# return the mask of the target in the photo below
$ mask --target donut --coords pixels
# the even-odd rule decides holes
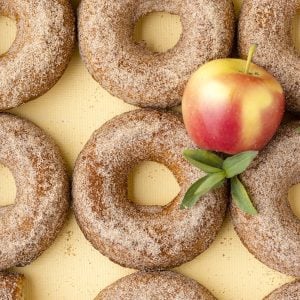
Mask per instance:
[[[24,282],[25,280],[23,275],[15,273],[1,272],[0,273],[0,299],[3,300],[24,300],[24,296],[23,292],[24,286]]]
[[[40,96],[46,92],[60,79],[70,60],[73,50],[75,42],[75,25],[73,11],[69,0],[0,0],[0,15],[6,16],[17,21],[17,34],[14,42],[6,54],[0,55],[0,112],[15,107]]]
[[[204,174],[184,160],[182,152],[185,148],[195,147],[189,138],[184,127],[182,119],[178,114],[145,109],[125,113],[116,117],[94,132],[77,159],[73,177],[73,207],[78,224],[86,237],[96,249],[116,263],[126,267],[144,270],[159,270],[174,267],[191,260],[208,248],[215,237],[222,224],[227,204],[227,190],[224,186],[206,195],[192,209],[180,210],[180,204],[186,191],[192,183]],[[144,206],[135,204],[128,199],[127,183],[129,171],[138,163],[146,160],[155,161],[168,167],[173,173],[181,188],[179,193],[167,206]]]
[[[286,284],[281,287],[273,292],[271,294],[264,298],[264,300],[299,300],[300,298],[300,281],[294,281],[294,282]]]
[[[214,59],[227,57],[231,53],[234,31],[234,12],[232,0],[177,0],[169,1],[157,0],[147,1],[125,0],[114,1],[106,0],[82,0],[78,10],[78,23],[79,45],[81,56],[88,70],[96,81],[111,94],[122,99],[127,103],[142,107],[165,108],[180,105],[185,85],[192,72],[206,62]],[[163,11],[180,16],[183,29],[183,33],[175,47],[164,53],[155,53],[146,48],[144,43],[137,43],[132,39],[134,27],[139,18],[155,11]]]
[[[146,272],[140,271],[120,279],[100,292],[94,300],[109,300],[113,299],[132,300],[148,300],[152,299],[161,300],[170,300],[168,299],[177,300],[215,300],[216,298],[205,288],[197,282],[180,274],[171,271],[155,272]]]
[[[269,267],[286,274],[298,277],[300,276],[300,221],[292,211],[287,198],[289,189],[294,185],[300,183],[300,134],[296,131],[300,125],[300,121],[293,121],[282,126],[275,137],[270,143],[259,155],[251,165],[240,177],[247,190],[252,201],[258,212],[258,216],[250,216],[244,213],[232,202],[231,213],[235,229],[243,243],[254,256]]]
[[[0,163],[9,168],[14,177],[17,191],[16,194],[15,204],[7,206],[0,207],[0,271],[15,266],[23,266],[28,264],[38,257],[43,251],[49,247],[62,227],[68,210],[69,202],[69,194],[68,181],[63,161],[57,148],[52,140],[37,126],[30,122],[10,114],[0,113]]]
[[[293,18],[300,7],[300,0],[281,1],[267,0],[244,0],[239,21],[239,51],[241,56],[246,58],[251,44],[257,44],[258,48],[253,60],[256,63],[264,67],[280,81],[285,91],[287,105],[287,109],[293,112],[300,113],[300,56],[294,46],[291,33],[292,23]]]

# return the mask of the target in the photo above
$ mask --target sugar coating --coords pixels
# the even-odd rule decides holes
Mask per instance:
[[[241,179],[249,193],[254,205],[258,211],[258,215],[253,217],[245,214],[234,205],[231,209],[234,226],[242,241],[247,248],[252,253],[261,261],[268,266],[283,273],[298,277],[300,277],[300,220],[293,214],[288,201],[288,191],[294,185],[300,183],[300,134],[296,131],[300,125],[300,121],[295,121],[283,126],[275,137],[246,171],[241,175]]]
[[[194,147],[185,130],[182,120],[177,114],[143,109],[126,113],[116,117],[94,132],[91,138],[85,146],[77,160],[73,178],[73,208],[79,225],[87,238],[100,252],[121,265],[138,269],[164,269],[176,266],[190,260],[208,248],[218,232],[223,220],[227,202],[227,189],[223,187],[204,196],[192,209],[180,210],[179,206],[187,189],[195,181],[204,174],[199,171],[184,160],[182,153],[184,149]],[[130,170],[138,163],[146,160],[154,161],[166,165],[173,173],[182,189],[171,203],[165,206],[140,206],[128,201],[127,181]]]
[[[162,272],[138,272],[122,278],[103,290],[99,294],[94,300],[111,300],[115,299],[130,300],[187,300],[215,300],[211,293],[197,282],[182,275],[174,272],[166,271]]]
[[[227,57],[231,51],[234,29],[234,13],[232,1],[226,0],[178,0],[168,1],[154,0],[150,1],[132,0],[111,1],[107,0],[84,0],[79,4],[78,16],[79,44],[81,55],[89,71],[94,78],[98,82],[113,95],[118,97],[129,103],[143,107],[165,108],[180,104],[184,87],[192,72],[206,62],[218,58]],[[175,47],[164,53],[153,53],[145,47],[145,43],[136,43],[133,39],[134,26],[139,18],[154,11],[163,11],[179,15],[182,23],[183,31],[179,41]]]
[[[68,182],[64,164],[57,148],[51,139],[40,129],[32,123],[9,114],[1,114],[0,115],[0,138],[1,142],[0,151],[0,163],[9,168],[14,177],[16,185],[16,197],[14,205],[0,207],[0,271],[17,265],[22,266],[31,262],[46,249],[50,246],[61,228],[64,222],[68,208],[69,193]]]
[[[292,23],[293,17],[296,16],[297,9],[300,9],[300,0],[279,1],[269,0],[244,0],[241,12],[239,24],[239,51],[242,57],[246,58],[251,44],[257,43],[258,47],[255,55],[253,61],[259,65],[263,66],[279,80],[285,91],[288,110],[300,113],[300,56],[294,46],[291,33]]]
[[[266,300],[299,300],[300,298],[300,282],[299,280],[291,283],[286,284],[281,287],[273,292],[268,296],[263,299]]]
[[[23,292],[24,284],[25,279],[23,275],[15,273],[1,272],[0,273],[0,299],[3,300],[24,300],[24,296]]]
[[[0,0],[0,14],[17,20],[17,35],[15,40],[8,52],[0,56],[0,111],[15,107],[19,105],[43,94],[47,91],[59,80],[67,66],[71,57],[75,41],[75,25],[73,13],[69,0]]]

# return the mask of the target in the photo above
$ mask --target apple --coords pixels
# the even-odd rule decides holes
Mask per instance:
[[[209,62],[201,67],[193,74],[188,82],[183,95],[182,108],[184,122],[189,135],[200,148],[230,154],[234,154],[250,150],[260,150],[270,141],[280,124],[284,113],[285,103],[283,90],[279,82],[269,73],[264,69],[252,63],[252,58],[257,47],[253,45],[249,52],[248,60],[236,59],[220,59]]]

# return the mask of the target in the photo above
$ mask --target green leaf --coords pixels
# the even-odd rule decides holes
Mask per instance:
[[[187,191],[181,203],[180,208],[181,209],[183,209],[191,207],[197,202],[200,197],[199,195],[195,194],[196,191],[202,183],[209,175],[206,176],[201,178],[191,185],[189,189]]]
[[[221,186],[219,185],[225,181],[225,173],[223,172],[218,172],[220,173],[215,173],[206,175],[206,176],[201,178],[193,184],[191,186],[186,193],[181,204],[180,208],[182,209],[189,208],[195,205],[195,204],[199,199],[202,196],[211,190],[215,188]]]
[[[199,186],[195,193],[201,196],[202,196],[208,192],[213,189],[217,186],[219,186],[222,181],[226,178],[224,171],[221,172],[208,175],[206,180]]]
[[[297,129],[296,127],[296,132],[299,133],[300,133],[300,127],[298,127]]]
[[[223,166],[223,170],[225,171],[226,175],[227,178],[231,178],[235,176],[240,174],[246,170],[253,160],[258,154],[258,151],[246,151],[233,156],[229,157],[224,161]]]
[[[211,152],[205,150],[199,149],[188,149],[184,150],[183,154],[186,160],[190,162],[191,164],[200,169],[206,173],[217,173],[222,171],[223,159],[221,158],[217,155]]]
[[[233,200],[240,209],[246,213],[252,215],[257,215],[258,213],[254,206],[253,205],[249,196],[244,186],[238,178],[237,176],[236,176],[231,179],[231,192],[232,198]]]

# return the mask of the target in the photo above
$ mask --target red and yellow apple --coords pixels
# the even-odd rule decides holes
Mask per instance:
[[[252,57],[247,61],[239,59],[221,59],[209,62],[198,69],[191,77],[187,84],[184,94],[182,104],[183,116],[186,128],[190,136],[199,147],[204,149],[233,154],[249,150],[261,150],[270,140],[275,133],[282,119],[284,111],[285,103],[282,87],[276,79],[264,69],[250,62]]]

